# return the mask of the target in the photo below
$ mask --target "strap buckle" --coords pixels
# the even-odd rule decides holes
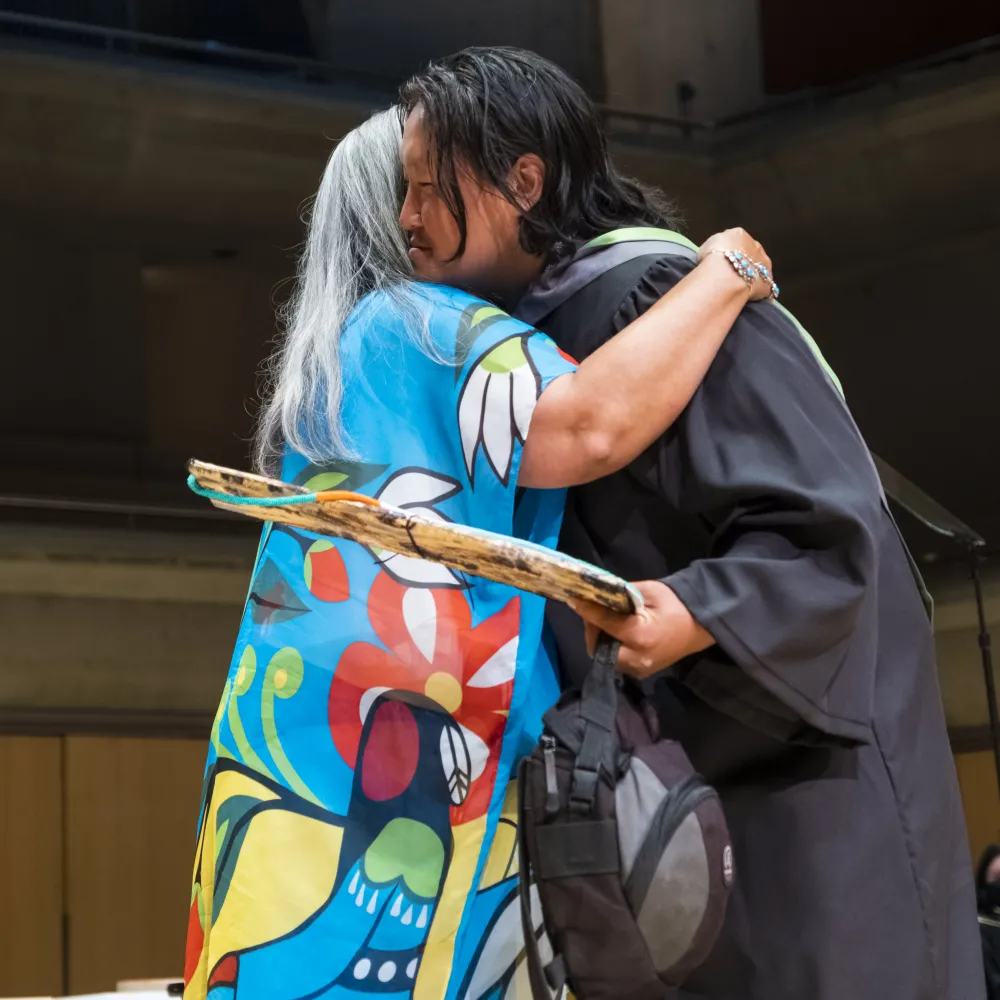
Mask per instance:
[[[586,814],[591,811],[595,803],[600,771],[578,766],[573,771],[569,802],[571,811],[578,814]]]

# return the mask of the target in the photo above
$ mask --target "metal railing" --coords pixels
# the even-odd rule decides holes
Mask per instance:
[[[260,530],[260,525],[252,519],[205,504],[195,505],[172,504],[22,495],[0,495],[0,524],[17,525],[51,525],[135,530],[139,529],[171,533],[252,535]]]
[[[94,514],[106,514],[131,517],[202,520],[241,520],[240,516],[205,505],[198,507],[192,506],[148,504],[123,502],[25,496],[0,496],[0,509],[27,511],[43,511],[61,513]]]
[[[279,73],[306,83],[327,82],[331,75],[331,67],[323,61],[282,53],[239,47],[208,39],[198,40],[163,35],[121,27],[83,22],[0,9],[0,34],[10,37],[47,41],[76,43],[87,42],[109,54],[195,60],[204,64],[273,74]]]
[[[828,86],[804,89],[784,97],[774,98],[757,108],[712,120],[650,114],[601,106],[602,113],[610,127],[616,122],[634,127],[640,132],[669,130],[684,135],[717,133],[761,120],[818,108],[844,97],[884,87],[896,88],[905,80],[916,74],[1000,52],[1000,34],[986,38],[925,57],[903,63],[882,71]]]

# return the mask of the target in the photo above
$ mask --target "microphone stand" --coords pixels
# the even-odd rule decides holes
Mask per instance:
[[[993,669],[990,634],[987,626],[979,567],[982,560],[983,541],[967,540],[972,582],[974,586],[979,628],[978,641],[981,653],[985,681],[991,738],[999,795],[1000,793],[1000,719],[998,715],[995,676]]]
[[[987,626],[980,571],[985,540],[976,532],[878,456],[872,456],[887,495],[930,529],[953,540],[964,547],[969,556],[972,582],[974,587],[979,630],[978,641],[982,658],[991,741],[999,795],[1000,793],[1000,718],[998,714],[995,675],[993,669],[990,634]]]

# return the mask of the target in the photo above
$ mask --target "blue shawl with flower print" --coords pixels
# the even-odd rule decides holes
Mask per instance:
[[[522,995],[512,768],[539,731],[541,714],[559,693],[542,639],[543,599],[438,565],[277,525],[265,530],[213,733],[205,778],[188,932],[185,996],[191,1000],[297,1000],[370,994],[420,1000],[485,1000]],[[407,334],[403,318],[378,294],[358,306],[341,337],[344,384],[343,429],[358,459],[313,466],[294,453],[285,458],[281,478],[315,489],[356,489],[400,508],[554,546],[565,496],[516,489],[520,458],[535,403],[549,381],[575,367],[550,340],[483,301],[451,289],[418,285],[414,302],[428,318],[429,351]]]

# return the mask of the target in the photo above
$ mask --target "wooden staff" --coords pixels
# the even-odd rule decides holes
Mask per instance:
[[[263,520],[279,522],[304,531],[352,540],[373,548],[443,564],[449,568],[564,602],[590,601],[621,613],[632,613],[643,604],[640,594],[627,582],[603,570],[544,547],[462,525],[429,520],[411,512],[378,504],[365,497],[363,502],[350,499],[317,499],[285,505],[267,506],[239,503],[239,498],[262,500],[315,494],[305,488],[276,480],[192,460],[187,468],[200,488],[222,495],[209,498],[216,507]]]

